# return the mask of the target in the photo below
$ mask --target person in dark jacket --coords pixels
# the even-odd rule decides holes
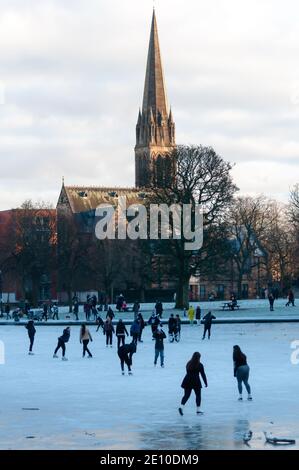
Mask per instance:
[[[139,312],[137,316],[137,319],[139,323],[140,327],[140,331],[138,337],[138,342],[143,342],[141,338],[142,338],[143,329],[145,328],[145,322],[143,317],[141,313]]]
[[[112,342],[114,331],[115,333],[114,327],[111,320],[108,318],[107,318],[104,324],[104,330],[106,337],[106,347],[108,347],[109,343],[111,348],[112,346]]]
[[[162,302],[158,301],[157,301],[155,305],[155,307],[156,315],[157,315],[161,318],[162,318],[163,312],[163,306]]]
[[[250,369],[247,363],[247,356],[243,353],[238,345],[234,345],[233,350],[234,374],[233,376],[237,378],[239,394],[239,401],[242,401],[242,382],[243,382],[248,394],[248,400],[252,400],[250,384],[248,382]]]
[[[175,318],[176,322],[176,327],[175,338],[176,342],[178,342],[180,341],[181,333],[181,320],[179,315],[177,314]]]
[[[196,308],[195,319],[196,317],[197,323],[198,324],[200,324],[201,316],[201,309],[199,305]]]
[[[120,346],[125,344],[125,335],[129,336],[128,335],[128,332],[125,325],[122,320],[123,319],[119,319],[118,323],[116,327],[117,344],[118,350],[120,347]]]
[[[124,364],[126,364],[128,368],[128,375],[132,375],[131,367],[132,365],[132,357],[133,355],[136,351],[136,345],[135,343],[131,343],[129,344],[125,344],[121,346],[118,350],[118,355],[120,359],[121,363],[122,376],[123,375],[125,375],[124,368]]]
[[[100,313],[97,317],[97,318],[96,322],[98,326],[97,327],[96,333],[98,331],[100,327],[102,328],[103,332],[103,334],[105,334],[104,327],[104,323],[103,318],[102,320]]]
[[[212,314],[210,310],[203,318],[204,324],[204,330],[202,339],[204,340],[207,332],[208,332],[208,339],[210,339],[211,332],[212,320],[217,318],[213,315]]]
[[[137,318],[132,324],[130,329],[130,333],[132,337],[132,342],[136,345],[137,345],[138,339],[140,332],[140,324]]]
[[[166,337],[166,335],[162,329],[161,326],[158,326],[157,329],[154,334],[155,344],[155,352],[154,365],[156,366],[159,355],[160,357],[160,361],[162,369],[164,366],[164,340]]]
[[[11,319],[10,310],[10,305],[7,303],[5,306],[5,308],[6,320]]]
[[[186,364],[186,374],[182,382],[181,386],[184,390],[184,395],[181,401],[181,405],[179,408],[179,413],[183,416],[183,409],[191,394],[193,389],[194,390],[196,397],[197,414],[201,414],[200,408],[201,404],[201,392],[202,386],[201,382],[200,377],[201,376],[203,380],[206,388],[208,385],[207,380],[203,364],[200,362],[201,355],[199,352],[195,352],[192,357],[190,361]]]
[[[106,317],[106,319],[110,319],[111,323],[112,322],[115,316],[115,315],[111,307],[109,306]]]
[[[36,331],[33,320],[29,320],[25,327],[27,330],[30,341],[29,352],[28,354],[30,355],[34,355],[34,353],[32,352]]]
[[[140,305],[138,301],[135,301],[133,305],[134,319],[134,321],[137,317],[140,309]]]
[[[69,341],[70,335],[70,327],[68,327],[63,330],[63,334],[58,339],[58,343],[56,348],[54,352],[53,358],[58,358],[58,357],[57,353],[60,348],[62,349],[62,360],[66,361],[68,360],[65,356],[66,347],[65,344]]]
[[[160,319],[158,315],[155,314],[157,313],[153,313],[149,319],[147,323],[151,325],[152,335],[152,339],[154,339],[154,333],[156,332],[157,328],[160,323]]]
[[[295,301],[294,294],[292,290],[289,290],[288,295],[288,303],[287,301],[286,306],[289,306],[291,304],[293,306],[295,306],[294,301]]]
[[[42,319],[43,320],[44,318],[46,322],[48,319],[48,304],[45,302],[43,305],[43,312],[41,320]]]
[[[125,300],[123,295],[121,294],[120,294],[117,299],[116,305],[116,309],[120,312],[122,311],[122,309],[124,301]]]
[[[171,314],[169,319],[168,322],[168,328],[169,338],[169,342],[174,342],[175,339],[176,327],[177,324],[176,319],[175,319],[173,314]]]
[[[274,303],[275,299],[273,293],[270,293],[268,297],[268,299],[270,307],[270,311],[274,311]]]

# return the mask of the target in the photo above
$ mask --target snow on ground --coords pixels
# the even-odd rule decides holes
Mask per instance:
[[[254,432],[251,449],[274,449],[270,444],[265,446],[263,431],[273,432],[275,436],[296,438],[296,445],[287,448],[299,448],[299,430],[298,426],[299,408],[299,367],[291,364],[291,342],[299,337],[299,330],[296,324],[239,324],[234,325],[214,325],[211,340],[201,341],[202,326],[183,326],[181,343],[175,344],[165,343],[165,369],[153,366],[154,343],[151,339],[150,328],[145,328],[144,339],[133,359],[133,376],[121,376],[115,344],[112,349],[106,349],[103,334],[90,327],[94,340],[91,344],[94,359],[82,359],[79,341],[79,327],[71,327],[71,340],[67,347],[68,363],[52,357],[58,336],[62,330],[61,326],[37,327],[35,356],[27,356],[28,338],[24,326],[0,326],[0,340],[5,342],[6,364],[0,366],[0,449],[189,449],[245,449],[242,438],[244,433],[250,429]],[[185,364],[196,349],[201,352],[210,387],[203,389],[202,416],[195,415],[195,398],[193,394],[185,408],[185,415],[181,417],[177,410],[182,394],[180,386],[185,370]],[[237,384],[233,376],[232,350],[233,344],[239,344],[247,355],[251,371],[250,380],[254,402],[238,402]],[[38,410],[26,410],[22,408],[38,408]]]

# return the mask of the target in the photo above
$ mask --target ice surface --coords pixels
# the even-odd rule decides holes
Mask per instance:
[[[140,344],[133,358],[133,376],[121,376],[115,343],[112,349],[105,347],[103,333],[95,331],[95,327],[90,328],[94,340],[90,346],[94,359],[83,359],[79,342],[79,327],[71,327],[71,340],[67,345],[68,363],[52,357],[58,336],[62,332],[62,327],[38,327],[33,356],[28,356],[28,339],[26,329],[21,326],[0,326],[0,339],[5,343],[6,363],[0,366],[1,387],[0,392],[0,449],[246,449],[242,436],[250,429],[254,432],[250,444],[253,449],[276,449],[272,446],[265,445],[263,431],[272,432],[276,437],[296,438],[296,445],[285,447],[289,449],[299,448],[299,365],[292,365],[290,358],[293,351],[290,346],[293,340],[299,339],[299,330],[297,324],[274,324],[214,325],[211,340],[201,341],[202,326],[183,326],[181,343],[175,344],[165,343],[165,369],[153,366],[154,346],[148,326],[144,333],[144,343]],[[202,409],[205,415],[197,417],[194,394],[185,407],[185,413],[182,418],[177,411],[182,394],[180,386],[186,363],[196,349],[201,352],[210,387],[203,389]],[[246,354],[251,368],[250,383],[252,387],[253,402],[238,402],[237,384],[233,376],[232,350],[233,344],[239,344]],[[22,408],[38,408],[38,410],[26,410]]]

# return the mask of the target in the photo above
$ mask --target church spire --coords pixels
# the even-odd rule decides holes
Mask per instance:
[[[174,165],[170,157],[175,147],[175,125],[172,114],[168,108],[165,83],[160,50],[156,17],[154,9],[152,18],[145,82],[141,114],[139,113],[136,128],[135,169],[136,187],[149,187],[154,184],[157,188],[163,186],[167,178],[173,179],[174,169]]]
[[[142,110],[146,115],[151,107],[155,116],[159,113],[162,115],[168,116],[168,110],[166,90],[159,44],[158,31],[155,10],[153,12],[150,37],[148,53],[146,74]]]

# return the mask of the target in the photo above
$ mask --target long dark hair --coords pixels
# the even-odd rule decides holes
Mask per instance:
[[[236,344],[233,348],[233,359],[234,361],[238,361],[243,359],[247,357],[245,355],[241,350],[241,348],[237,345]]]
[[[191,372],[195,370],[199,367],[201,355],[199,352],[195,352],[192,357],[190,361],[188,362],[186,366],[187,372]]]
[[[84,322],[81,327],[82,336],[83,335],[84,335],[86,331],[86,325]]]

